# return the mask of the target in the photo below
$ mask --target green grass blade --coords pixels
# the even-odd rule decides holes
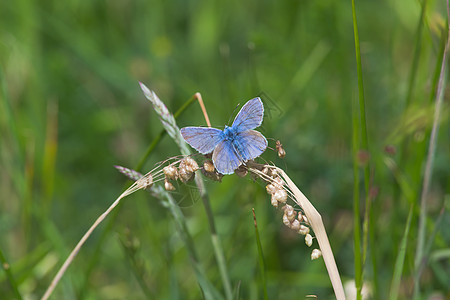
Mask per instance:
[[[359,171],[358,157],[359,147],[359,119],[356,100],[352,100],[352,129],[353,163],[353,214],[354,251],[355,284],[357,290],[359,294],[361,294],[362,282],[362,270],[361,247],[361,234],[360,230],[361,226],[360,221],[360,193],[359,184],[360,186]]]
[[[357,68],[358,88],[359,112],[361,141],[361,148],[370,154],[369,147],[366,116],[364,89],[361,58],[359,37],[356,13],[355,5],[355,1],[352,0],[352,14],[354,34],[356,64]],[[357,300],[362,299],[361,291],[363,280],[363,268],[365,261],[367,249],[366,242],[368,239],[368,229],[370,220],[366,219],[363,234],[364,235],[363,240],[364,241],[361,265],[361,269],[357,271],[362,273],[360,274],[356,273],[356,276],[359,276],[358,280],[355,279],[357,292]],[[366,196],[365,211],[365,216],[369,218],[370,204],[369,199],[370,177],[369,163],[365,164],[363,169],[364,177],[364,183]],[[373,275],[377,277],[377,274]]]
[[[125,235],[119,237],[120,243],[125,254],[128,259],[130,268],[134,275],[144,295],[149,299],[156,298],[154,294],[146,283],[144,279],[146,272],[145,268],[145,264],[136,256],[138,249],[136,249],[136,245],[133,244],[133,238],[127,239]]]
[[[444,94],[443,92],[445,88],[446,69],[447,55],[449,50],[450,36],[450,26],[449,24],[447,35],[447,40],[442,60],[440,71],[439,81],[437,89],[433,124],[429,143],[422,188],[420,204],[420,212],[418,228],[418,235],[415,259],[415,268],[417,273],[424,254],[425,236],[427,213],[427,199],[429,195],[436,148],[437,142],[437,137],[439,129],[440,118]],[[415,287],[415,295],[418,296],[418,286],[419,282],[416,282]],[[447,0],[447,9],[449,9],[448,4]]]
[[[255,211],[254,208],[252,209],[254,221],[255,233],[256,240],[258,252],[259,264],[261,275],[262,284],[264,299],[266,300],[268,299],[267,288],[267,281],[265,269],[265,262],[262,247],[259,233],[257,224]]]
[[[16,299],[22,299],[22,297],[19,291],[18,286],[14,277],[12,273],[10,265],[7,261],[0,247],[0,262],[4,271],[5,271],[7,279],[12,289]]]
[[[410,207],[403,236],[400,245],[398,254],[396,259],[391,286],[389,294],[389,299],[394,300],[398,299],[398,295],[401,279],[402,273],[406,252],[408,237],[409,232],[413,213],[413,204],[411,204]]]

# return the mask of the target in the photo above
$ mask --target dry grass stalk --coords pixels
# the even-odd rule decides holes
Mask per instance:
[[[263,166],[249,162],[249,170],[259,176],[264,180],[276,185],[280,185],[280,182],[275,180],[259,170],[263,167],[269,168],[277,173],[283,180],[283,187],[288,193],[290,197],[303,211],[307,218],[310,225],[314,232],[320,248],[337,300],[345,300],[345,294],[341,280],[332,251],[321,216],[315,208],[302,192],[298,188],[283,170],[277,167],[267,165]]]
[[[71,252],[55,276],[47,289],[41,299],[42,300],[46,300],[50,297],[54,290],[57,285],[72,262],[75,258],[81,248],[92,233],[98,226],[110,213],[120,202],[122,199],[138,190],[151,187],[154,182],[153,176],[151,175],[151,171],[144,176],[140,179],[136,181],[114,201],[108,209],[96,219],[96,220],[83,236]]]

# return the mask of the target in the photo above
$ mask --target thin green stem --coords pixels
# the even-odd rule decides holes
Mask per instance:
[[[408,108],[410,104],[416,80],[418,67],[419,63],[419,59],[421,51],[422,34],[422,30],[424,23],[424,19],[426,11],[427,5],[428,0],[423,0],[423,3],[419,20],[417,27],[415,36],[417,37],[414,52],[413,59],[409,76],[408,85],[408,89],[406,97],[406,108]]]
[[[415,36],[417,37],[415,42],[413,58],[409,75],[408,84],[408,88],[405,100],[405,106],[404,110],[406,111],[410,106],[414,88],[415,86],[418,69],[420,54],[421,54],[422,34],[426,12],[428,0],[423,0],[423,3],[420,16],[418,22]],[[407,144],[409,140],[408,138],[405,138],[398,148],[399,156],[399,164],[400,168],[405,169],[405,164],[407,160],[408,155],[407,151],[408,149]],[[400,187],[395,185],[394,198],[399,198],[399,193]],[[421,170],[413,173],[420,174]],[[416,183],[419,184],[419,182]]]
[[[420,210],[417,245],[415,260],[415,268],[417,272],[423,258],[425,235],[425,229],[427,214],[427,202],[431,181],[433,165],[437,140],[437,136],[439,128],[440,114],[442,109],[443,95],[443,91],[445,86],[446,68],[447,55],[450,42],[450,24],[449,1],[447,0],[447,12],[449,21],[447,36],[447,40],[443,56],[438,86],[436,94],[436,100],[433,124],[430,139],[423,182],[420,205]],[[415,283],[415,295],[417,296],[419,292],[419,278],[416,278]]]
[[[355,45],[355,53],[357,69],[358,87],[359,111],[361,141],[361,148],[369,153],[369,148],[366,116],[364,92],[364,85],[363,81],[361,57],[360,48],[359,37],[356,14],[355,1],[352,0],[352,14]],[[369,164],[366,163],[363,170],[364,176],[364,183],[366,196],[365,211],[365,217],[369,216],[370,205],[369,201],[370,177]],[[361,291],[363,279],[363,266],[365,262],[367,247],[364,245],[363,250],[361,265],[358,271],[361,274],[355,274],[355,276],[359,277],[357,281],[356,279],[357,299],[362,299]],[[369,220],[365,220],[365,227],[363,240],[367,242],[368,230],[367,230]]]
[[[7,261],[0,247],[0,262],[4,271],[5,271],[8,281],[12,289],[16,299],[22,299],[22,297],[18,289],[18,286],[11,271],[11,269],[10,265]]]
[[[211,234],[211,238],[215,256],[217,261],[218,266],[225,292],[226,299],[232,300],[232,289],[228,274],[226,262],[223,250],[221,244],[219,236],[217,235],[214,217],[211,207],[208,194],[207,194],[203,182],[197,175],[195,179],[196,184],[199,189],[201,196],[202,202],[206,213]]]
[[[253,207],[252,210],[254,220],[255,234],[257,245],[259,261],[259,265],[261,273],[262,284],[263,290],[264,299],[266,300],[268,299],[267,288],[267,282],[265,268],[265,262],[259,233],[257,224],[255,211]]]
[[[356,100],[352,100],[352,122],[353,128],[352,132],[353,158],[353,175],[354,179],[353,188],[353,204],[354,234],[354,256],[355,278],[355,284],[359,295],[361,295],[362,279],[361,240],[360,225],[360,209],[359,186],[360,182],[359,177],[358,156],[359,146],[359,124],[358,119],[359,119]]]
[[[410,204],[410,207],[408,217],[399,250],[395,264],[393,277],[390,290],[389,297],[390,300],[394,300],[398,299],[398,293],[400,285],[401,279],[404,263],[406,252],[408,237],[409,232],[413,213],[414,209],[414,204]]]
[[[123,237],[119,237],[119,240],[124,251],[129,260],[130,268],[134,275],[143,293],[147,299],[151,299],[155,298],[155,293],[149,287],[146,283],[144,279],[146,272],[143,262],[139,261],[136,254],[136,250],[132,244],[132,242],[127,240]]]

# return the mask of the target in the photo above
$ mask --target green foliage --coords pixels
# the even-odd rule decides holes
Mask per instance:
[[[344,284],[355,278],[353,225],[369,221],[368,253],[360,275],[364,284],[371,285],[375,299],[386,299],[389,294],[410,300],[415,279],[419,281],[418,295],[423,298],[435,292],[449,296],[449,232],[450,156],[448,93],[444,95],[428,202],[423,254],[425,264],[415,267],[421,191],[444,45],[446,38],[445,1],[427,1],[422,15],[422,3],[403,0],[355,2],[359,39],[367,133],[362,133],[356,109],[352,114],[352,105],[359,97],[351,1],[67,1],[0,1],[0,192],[0,254],[4,270],[0,271],[0,299],[41,297],[64,259],[93,222],[122,191],[126,181],[113,165],[135,167],[146,156],[141,173],[151,170],[156,163],[181,152],[170,136],[161,134],[163,126],[139,87],[139,80],[155,91],[173,114],[197,92],[201,92],[213,126],[222,128],[230,119],[237,104],[261,95],[267,109],[261,132],[268,138],[280,139],[287,153],[285,160],[278,159],[275,151],[267,150],[263,158],[283,168],[321,212]],[[53,298],[114,299],[197,299],[232,294],[235,299],[263,299],[266,287],[268,299],[292,299],[315,293],[321,300],[334,297],[322,260],[310,261],[311,249],[281,223],[282,212],[273,208],[261,182],[232,175],[217,183],[204,179],[217,234],[210,227],[211,217],[197,185],[180,186],[170,195],[172,211],[148,193],[139,192],[126,199],[91,236],[55,290]],[[198,105],[193,102],[176,120],[178,126],[206,125]],[[255,208],[264,263],[263,276],[251,209]],[[353,145],[363,140],[368,138],[368,163]],[[189,232],[193,249],[186,249],[179,227]],[[353,199],[358,201],[361,220],[354,222]],[[366,198],[371,201],[370,212],[366,214]],[[192,262],[191,252],[196,251],[196,262]],[[233,287],[226,287],[226,276]],[[157,137],[159,142],[149,147]]]

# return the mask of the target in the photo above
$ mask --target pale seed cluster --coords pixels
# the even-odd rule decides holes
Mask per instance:
[[[201,169],[203,175],[208,178],[215,181],[221,182],[223,175],[217,172],[212,161],[208,159],[204,161],[203,166],[200,168],[195,160],[189,156],[188,156],[180,161],[171,164],[163,168],[163,172],[165,177],[164,182],[164,186],[167,191],[171,191],[175,190],[175,185],[174,187],[173,182],[179,180],[183,183],[191,182],[195,177],[195,172],[200,169]],[[178,167],[176,166],[178,163]]]
[[[300,211],[295,211],[293,206],[286,204],[288,197],[287,191],[284,187],[284,182],[277,173],[275,168],[270,169],[266,167],[261,171],[267,176],[266,180],[270,181],[266,188],[267,193],[271,195],[271,203],[274,207],[278,208],[279,204],[285,204],[282,208],[284,212],[282,220],[285,225],[299,234],[305,236],[305,244],[309,247],[311,247],[313,242],[313,238],[310,233],[310,229],[308,220],[306,216]],[[312,260],[319,258],[321,255],[321,251],[318,249],[314,249],[310,256]]]
[[[310,233],[310,228],[308,227],[309,223],[305,215],[301,211],[297,212],[292,206],[287,204],[283,207],[284,213],[283,218],[283,222],[286,226],[300,234],[305,236],[305,242],[308,247],[311,247],[313,239]]]
[[[282,180],[278,175],[276,171],[276,169],[269,169],[266,167],[261,171],[265,174],[271,177],[272,177],[272,182],[267,185],[266,188],[267,193],[271,195],[271,203],[274,207],[278,207],[279,203],[283,204],[287,202],[288,195],[286,191],[283,187],[284,184]]]
[[[137,182],[138,189],[139,188],[147,189],[150,188],[152,185],[153,187],[153,176],[151,174],[147,174],[149,175],[140,178]]]
[[[199,169],[197,162],[189,156],[181,160],[177,168],[174,164],[172,164],[163,168],[163,172],[165,176],[164,185],[165,189],[169,191],[175,190],[175,186],[173,185],[173,181],[180,180],[181,182],[186,183],[194,179],[195,175],[195,171]]]

